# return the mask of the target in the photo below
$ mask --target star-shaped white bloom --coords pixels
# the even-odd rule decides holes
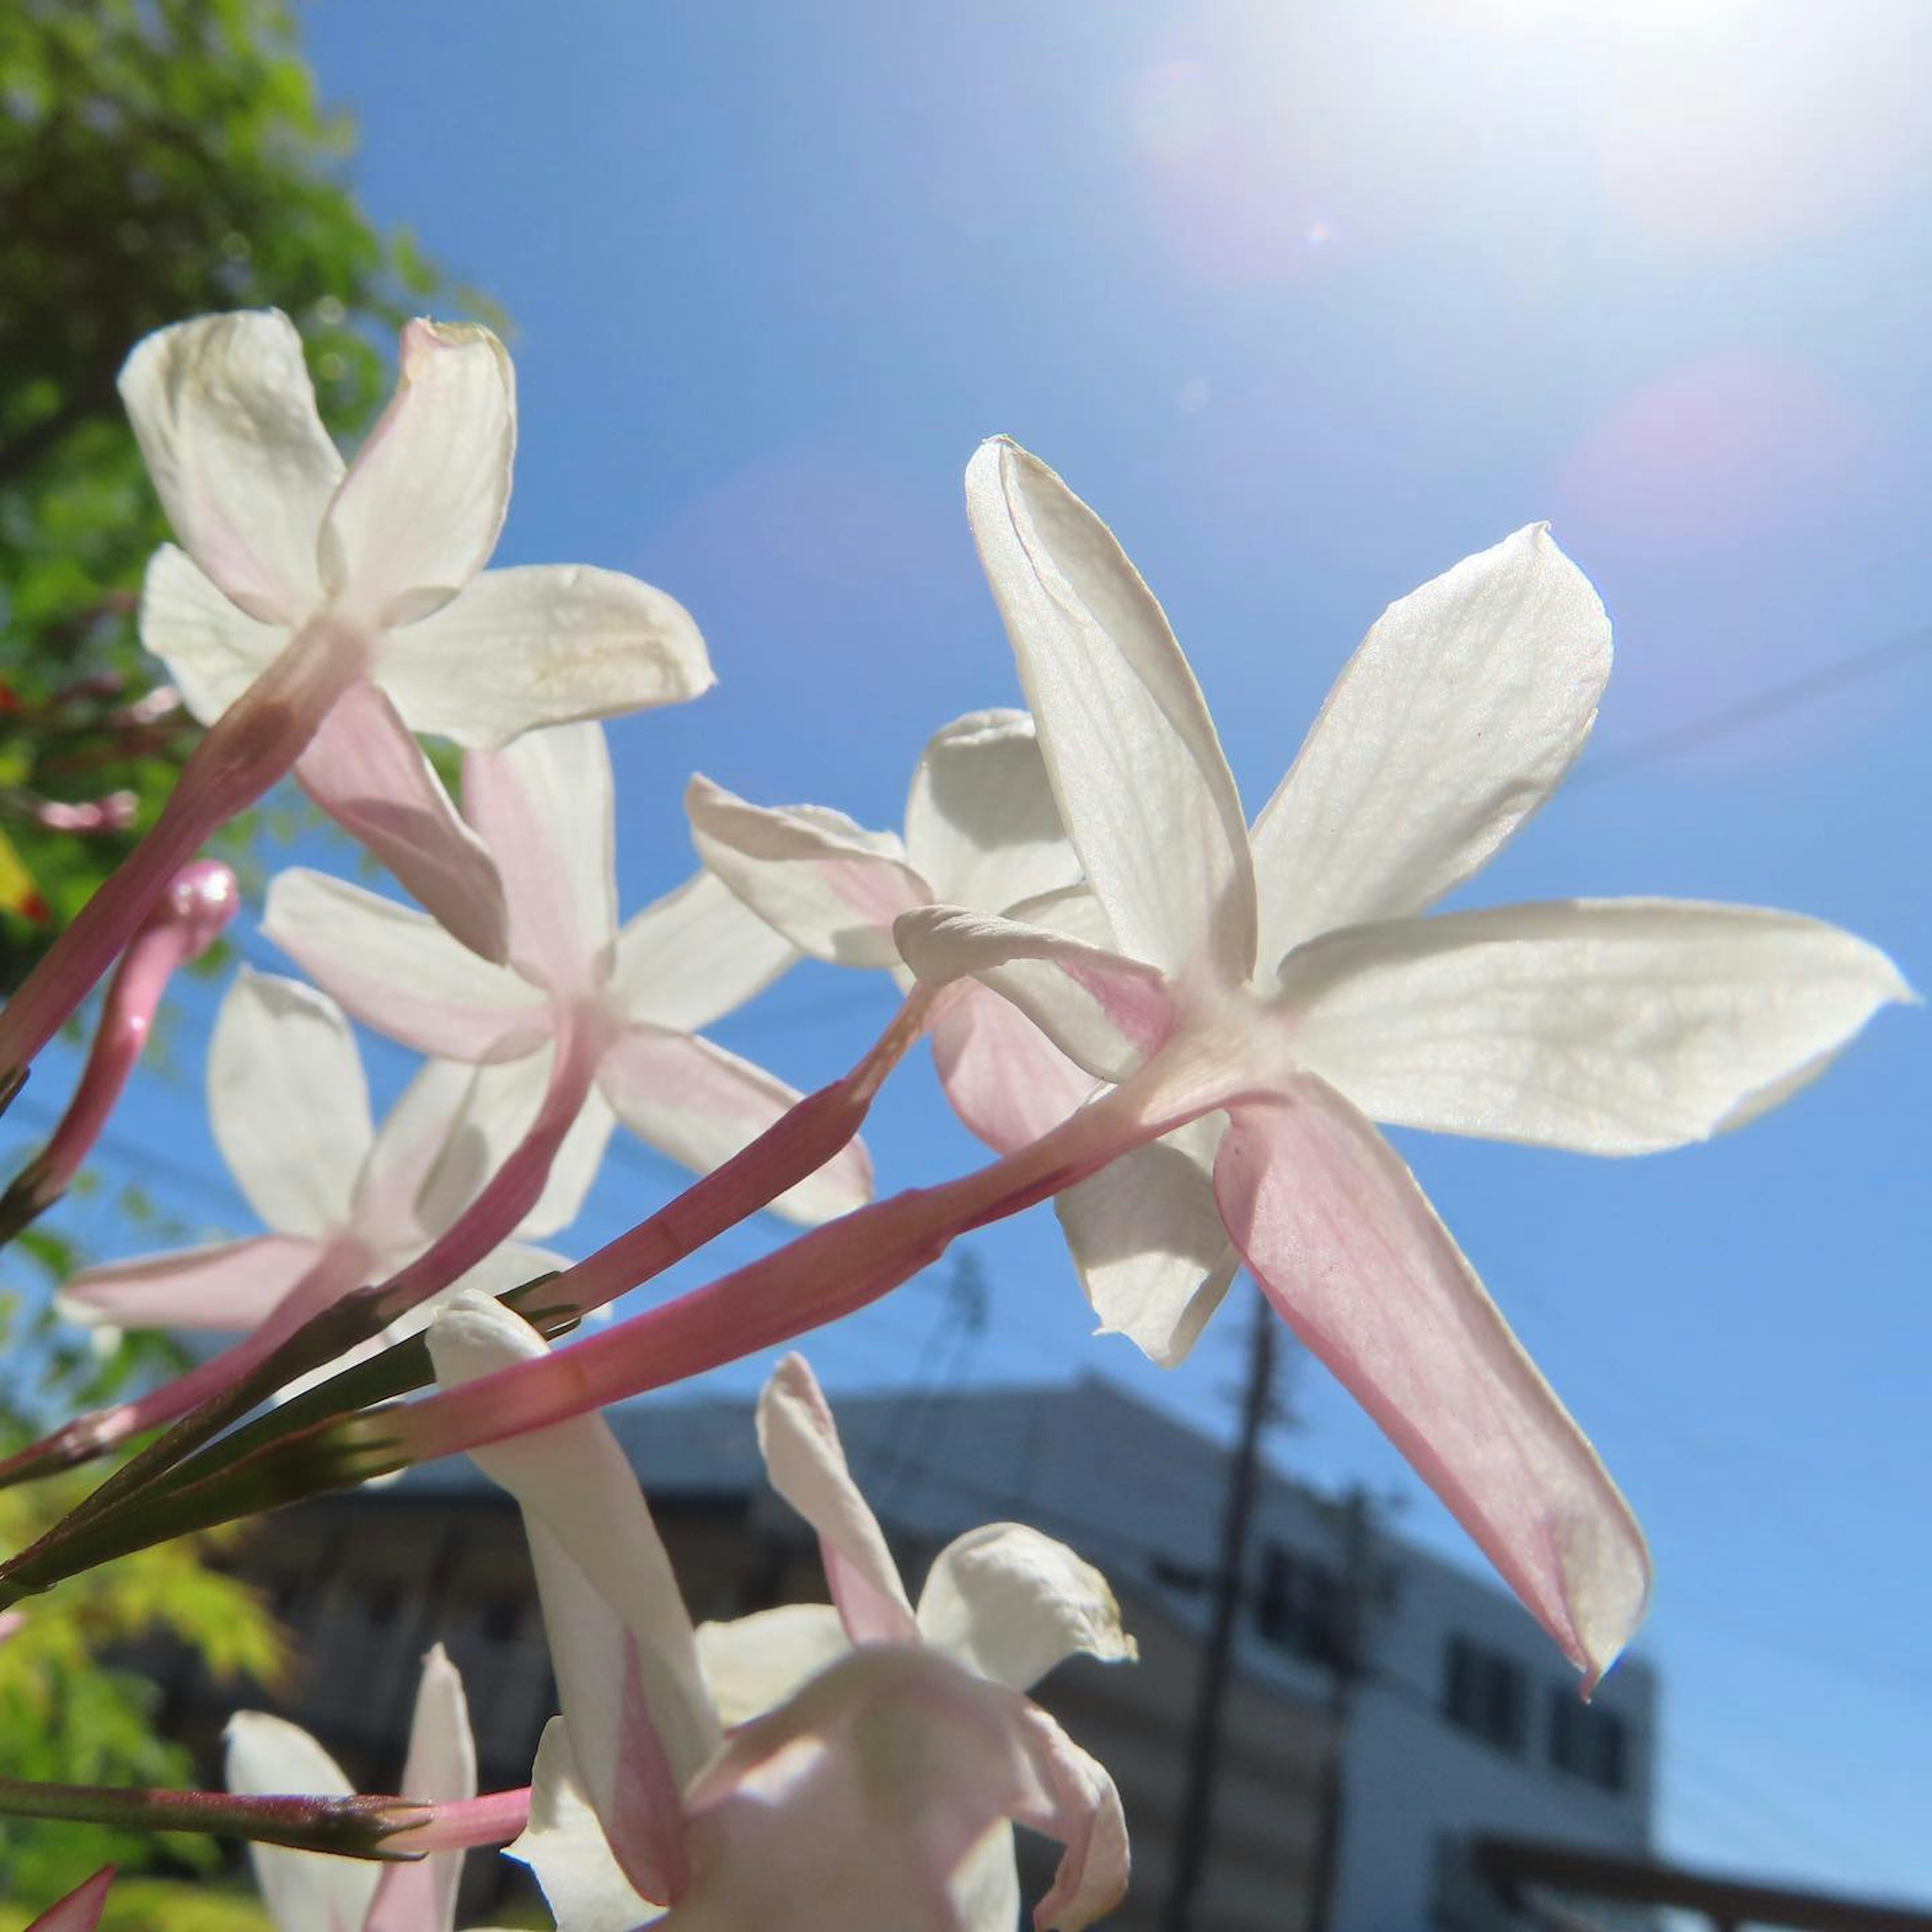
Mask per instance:
[[[903,836],[864,830],[842,814],[818,806],[758,807],[698,776],[686,794],[695,846],[706,866],[801,952],[831,964],[889,970],[903,983],[908,977],[892,930],[897,915],[919,906],[948,902],[1024,920],[1049,919],[1053,903],[1079,879],[1079,862],[1066,838],[1028,716],[998,709],[970,713],[942,728],[927,744],[911,780]],[[970,1130],[1003,1153],[1030,1142],[1076,1106],[1094,1084],[1007,1003],[968,980],[942,995],[928,1024],[934,1059],[950,1103]]]
[[[1641,1617],[1649,1575],[1641,1533],[1592,1450],[1531,1364],[1374,1120],[1606,1154],[1650,1151],[1707,1137],[1774,1105],[1816,1074],[1882,1004],[1910,994],[1882,953],[1837,929],[1781,912],[1647,900],[1560,902],[1418,918],[1483,864],[1560,782],[1586,741],[1610,661],[1609,625],[1593,590],[1540,526],[1522,531],[1390,607],[1346,667],[1287,778],[1249,831],[1205,704],[1158,605],[1100,520],[1035,458],[997,440],[968,469],[968,514],[1016,653],[1064,819],[1112,938],[1095,944],[956,908],[909,912],[897,922],[902,950],[924,980],[973,974],[1013,1000],[1096,1078],[1132,1081],[1150,1121],[1220,1109],[1064,1194],[1060,1216],[1096,1310],[1161,1361],[1184,1354],[1244,1258],[1282,1315],[1392,1436],[1581,1670],[1599,1675]]]
[[[351,1027],[333,1000],[293,980],[244,968],[224,999],[210,1041],[208,1066],[209,1116],[215,1141],[238,1187],[268,1234],[82,1270],[65,1286],[59,1305],[73,1318],[133,1327],[252,1331],[299,1288],[304,1315],[316,1312],[352,1289],[397,1273],[454,1222],[514,1137],[518,1120],[469,1105],[476,1075],[470,1067],[434,1061],[417,1074],[377,1131],[372,1124],[364,1076]],[[548,1235],[572,1217],[589,1182],[596,1150],[567,1142],[545,1198],[521,1232]],[[567,1264],[559,1256],[512,1240],[463,1277],[467,1285],[496,1292]],[[418,1310],[404,1322],[420,1328],[428,1313]]]
[[[713,682],[702,640],[687,614],[664,593],[617,572],[569,565],[485,571],[508,507],[516,426],[512,367],[500,341],[484,328],[412,322],[402,332],[396,394],[352,463],[346,464],[320,421],[298,334],[280,312],[243,312],[201,317],[148,336],[129,356],[119,384],[136,436],[180,547],[164,546],[150,566],[141,606],[141,633],[203,723],[224,713],[291,645],[322,659],[312,682],[327,712],[296,768],[303,784],[425,902],[456,923],[488,892],[488,862],[452,813],[410,734],[430,732],[470,747],[495,747],[532,728],[691,698]],[[463,933],[477,944],[488,923]]]
[[[562,1080],[575,1084],[580,1145],[599,1155],[616,1117],[644,1140],[701,1174],[730,1156],[796,1103],[797,1090],[696,1034],[776,979],[795,958],[792,947],[705,872],[617,928],[612,784],[603,730],[588,722],[529,734],[502,749],[466,754],[463,809],[500,883],[504,925],[490,949],[508,960],[501,966],[466,948],[434,919],[344,882],[304,869],[284,872],[272,883],[262,929],[358,1018],[424,1052],[482,1066],[477,1102],[530,1118],[539,1094]],[[870,1162],[856,1141],[816,1174],[779,1198],[776,1211],[806,1222],[846,1212],[869,1195]]]
[[[790,1358],[760,1402],[760,1438],[776,1484],[818,1528],[838,1609],[781,1610],[694,1636],[662,1545],[623,1454],[601,1416],[585,1416],[476,1452],[478,1467],[518,1498],[530,1539],[562,1706],[533,1771],[530,1829],[514,1850],[535,1866],[563,1932],[622,1932],[668,1899],[674,1932],[718,1932],[751,1925],[782,1932],[1010,1932],[1018,1894],[1004,1821],[1014,1819],[1060,1839],[1068,1849],[1037,1922],[1074,1931],[1109,1910],[1126,1883],[1126,1846],[1117,1795],[1106,1774],[1020,1690],[1076,1650],[1109,1658],[1132,1654],[1106,1583],[1069,1550],[1016,1525],[994,1526],[958,1540],[936,1562],[915,1614],[874,1521],[850,1479],[827,1408],[803,1362]],[[455,1299],[430,1327],[430,1348],[446,1388],[544,1354],[542,1337],[501,1306],[472,1295]]]

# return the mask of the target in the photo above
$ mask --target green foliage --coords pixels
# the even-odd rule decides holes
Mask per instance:
[[[190,1884],[155,1878],[118,1879],[111,1892],[100,1922],[100,1932],[273,1932],[272,1922],[252,1894],[202,1884]],[[0,1906],[0,1932],[22,1932],[33,1915],[29,1910]]]
[[[150,821],[195,733],[181,710],[142,704],[160,674],[140,647],[133,618],[142,568],[166,530],[118,405],[113,378],[133,342],[154,328],[214,308],[276,305],[302,327],[325,420],[344,436],[364,428],[388,388],[388,336],[404,318],[434,300],[473,314],[488,305],[447,284],[410,237],[372,230],[343,182],[350,128],[319,106],[288,11],[275,0],[16,0],[0,10],[0,989],[10,990]],[[44,824],[44,802],[83,802],[127,794],[130,825],[83,834]],[[246,861],[250,828],[232,828],[225,856]]]

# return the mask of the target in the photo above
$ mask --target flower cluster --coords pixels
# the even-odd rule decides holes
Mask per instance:
[[[176,538],[149,569],[142,632],[207,733],[158,826],[0,1018],[0,1066],[22,1069],[97,977],[122,961],[75,1122],[8,1198],[36,1213],[64,1186],[127,1074],[170,970],[218,930],[235,894],[182,868],[209,830],[290,772],[421,906],[301,868],[273,881],[261,930],[314,983],[244,969],[224,998],[207,1066],[214,1136],[264,1233],[80,1274],[62,1303],[74,1319],[240,1334],[186,1376],[66,1427],[0,1469],[20,1480],[175,1423],[0,1579],[16,1595],[156,1536],[464,1449],[521,1508],[562,1706],[521,1791],[479,1795],[461,1684],[439,1650],[427,1660],[401,1798],[361,1800],[312,1738],[253,1713],[230,1729],[229,1822],[258,1838],[256,1872],[280,1932],[450,1930],[464,1848],[499,1844],[534,1868],[562,1932],[856,1928],[999,1932],[1018,1916],[1014,1825],[1063,1848],[1036,1924],[1077,1929],[1110,1910],[1128,1882],[1126,1826],[1111,1779],[1027,1694],[1066,1658],[1132,1659],[1107,1583],[1072,1550],[1018,1523],[987,1526],[940,1551],[915,1603],[847,1466],[829,1405],[801,1357],[780,1360],[756,1415],[771,1485],[817,1534],[830,1600],[697,1628],[604,1404],[776,1346],[891,1290],[970,1228],[1050,1198],[1099,1322],[1164,1364],[1184,1357],[1243,1266],[1442,1498],[1588,1684],[1630,1640],[1651,1583],[1642,1534],[1592,1447],[1528,1359],[1380,1124],[1624,1156],[1682,1145],[1740,1124],[1792,1095],[1906,986],[1875,948],[1796,914],[1664,900],[1570,901],[1433,913],[1535,813],[1584,747],[1611,663],[1609,621],[1588,583],[1541,526],[1519,531],[1389,607],[1348,661],[1280,788],[1250,824],[1195,678],[1156,602],[1099,518],[1035,458],[995,440],[969,465],[967,510],[1029,709],[977,711],[940,728],[916,765],[902,838],[817,806],[760,806],[695,777],[686,800],[698,871],[620,924],[606,716],[700,694],[712,672],[692,620],[662,592],[589,567],[485,571],[507,505],[515,416],[509,360],[486,330],[412,324],[394,401],[352,463],[323,434],[292,326],[248,314],[181,324],[135,350],[122,391]],[[802,956],[892,975],[902,1006],[850,1074],[807,1096],[703,1035]],[[952,1107],[997,1157],[967,1175],[878,1199],[859,1128],[878,1086],[923,1035]],[[525,1243],[567,1230],[620,1124],[698,1177],[676,1201],[576,1264]],[[763,1209],[806,1227],[776,1252],[560,1348],[545,1340]],[[335,1817],[371,1804],[407,1859],[377,1870],[290,1834],[289,1792]],[[373,1126],[351,1018],[425,1057],[381,1128]],[[460,796],[449,796],[416,734],[462,748]],[[44,1922],[91,1926],[105,1888],[94,1880]],[[302,1398],[214,1442],[269,1396]]]

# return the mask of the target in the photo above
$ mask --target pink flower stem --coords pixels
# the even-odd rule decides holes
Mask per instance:
[[[366,669],[368,640],[326,613],[304,625],[255,682],[212,724],[183,765],[179,778],[152,828],[52,946],[0,1015],[0,1105],[16,1092],[34,1059],[118,958],[174,876],[216,830],[254,802],[291,769],[338,698]]]
[[[176,968],[205,951],[225,927],[239,902],[234,874],[220,862],[197,860],[179,871],[148,914],[114,971],[84,1072],[62,1121],[44,1147],[18,1174],[0,1201],[0,1244],[10,1239],[61,1198],[101,1132],[145,1047],[163,994]]]
[[[429,1815],[423,1823],[404,1826],[385,1842],[385,1850],[398,1852],[424,1853],[504,1844],[520,1834],[528,1824],[531,1790],[526,1786],[480,1795],[470,1799],[438,1803],[428,1807]]]

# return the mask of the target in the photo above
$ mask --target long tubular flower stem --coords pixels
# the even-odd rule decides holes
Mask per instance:
[[[526,1786],[430,1805],[426,1822],[400,1827],[383,1846],[386,1855],[406,1856],[506,1844],[521,1834],[528,1823],[532,1790]]]
[[[366,668],[369,640],[334,614],[323,614],[303,626],[250,688],[212,724],[189,757],[154,826],[56,940],[0,1014],[0,1106],[12,1098],[34,1058],[118,957],[172,879],[214,832],[255,802],[292,769],[338,697]]]
[[[233,872],[218,861],[198,860],[181,868],[146,918],[115,969],[82,1078],[55,1132],[0,1197],[0,1244],[12,1238],[61,1198],[98,1137],[145,1048],[160,999],[175,970],[206,950],[229,922],[239,901]]]

